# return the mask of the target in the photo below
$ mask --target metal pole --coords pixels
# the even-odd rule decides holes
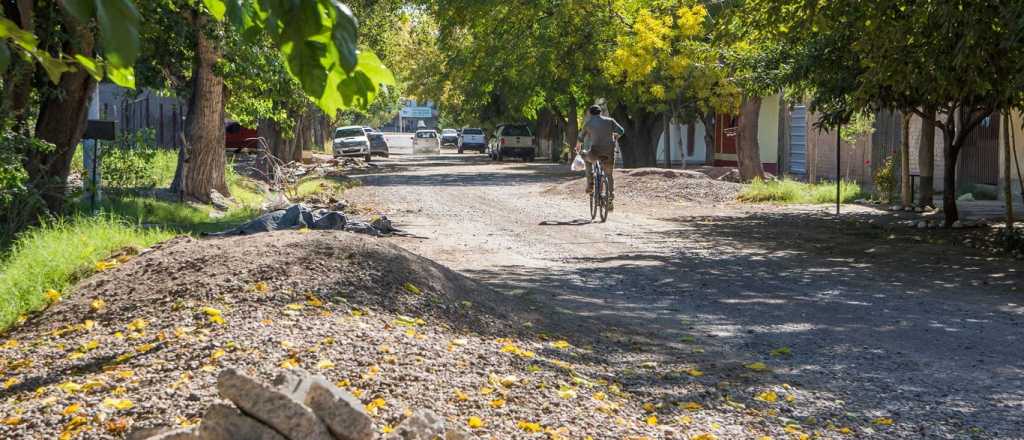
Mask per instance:
[[[840,152],[841,146],[841,124],[837,128],[836,153],[836,215],[838,219],[840,214],[841,194],[841,156]]]

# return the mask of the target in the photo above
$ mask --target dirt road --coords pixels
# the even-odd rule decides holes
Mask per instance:
[[[697,368],[720,383],[706,392],[719,400],[718,409],[729,410],[731,396],[775,390],[798,403],[769,415],[784,423],[835,433],[848,423],[868,438],[1024,438],[1024,268],[1020,263],[987,258],[968,249],[939,243],[905,241],[860,223],[833,220],[818,208],[787,208],[620,199],[607,224],[589,224],[585,197],[551,189],[578,177],[567,172],[566,167],[547,164],[491,163],[483,156],[407,157],[388,161],[379,173],[363,176],[364,186],[349,193],[357,204],[384,212],[413,237],[395,239],[399,244],[510,294],[531,299],[539,315],[558,316],[552,324],[570,338],[592,338],[607,347],[597,361],[619,367],[617,379],[641,392],[687,400],[677,374]],[[757,372],[743,366],[762,361],[771,372]]]

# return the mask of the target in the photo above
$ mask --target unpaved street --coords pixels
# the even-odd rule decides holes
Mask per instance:
[[[649,394],[677,400],[688,399],[676,385],[680,368],[697,368],[718,383],[713,408],[729,424],[730,396],[770,389],[785,390],[797,402],[773,415],[781,423],[834,432],[844,423],[856,424],[856,432],[867,438],[1023,438],[1024,429],[1024,304],[1021,263],[983,257],[964,247],[891,238],[887,232],[858,223],[834,220],[816,208],[779,208],[620,199],[607,224],[589,224],[585,197],[555,188],[577,177],[558,164],[491,163],[485,156],[408,157],[389,160],[378,172],[361,177],[366,185],[348,193],[358,206],[386,213],[412,237],[394,238],[398,244],[536,305],[537,326],[549,325],[569,338],[591,338],[613,347],[597,359],[619,368],[619,380]],[[772,371],[759,373],[743,366],[762,361]],[[564,316],[590,317],[569,328]]]

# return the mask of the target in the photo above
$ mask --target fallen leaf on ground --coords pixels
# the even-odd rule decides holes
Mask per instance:
[[[769,390],[758,394],[755,398],[762,401],[772,403],[778,401],[778,396],[776,392],[771,390]]]
[[[317,363],[316,367],[322,370],[327,369],[331,369],[335,367],[335,363],[329,360],[322,360]]]
[[[645,419],[645,423],[650,426],[657,426],[658,424],[658,420],[656,416],[652,415],[653,416],[650,416]]]
[[[517,421],[517,427],[522,430],[528,432],[534,433],[541,432],[542,428],[540,424],[535,422],[530,422],[523,420]]]
[[[767,365],[762,362],[755,362],[745,365],[747,369],[749,369],[756,372],[761,372],[768,371],[769,369]]]
[[[551,345],[553,348],[565,350],[566,349],[570,349],[571,345],[568,341],[564,340],[559,340],[551,343]]]
[[[495,409],[497,409],[501,408],[505,405],[506,401],[503,399],[498,398],[500,399],[495,399],[490,402],[490,406]]]
[[[704,375],[704,373],[700,370],[696,368],[692,368],[686,371],[686,373],[692,377],[700,377]]]
[[[403,289],[408,292],[413,294],[417,294],[417,295],[422,293],[420,289],[416,286],[410,282],[407,282],[403,284]]]
[[[791,349],[788,347],[782,347],[771,351],[770,354],[773,356],[783,356],[791,354]]]
[[[48,302],[52,302],[51,303],[59,301],[61,298],[61,293],[58,291],[52,289],[48,289],[44,294],[44,296]]]
[[[885,426],[889,426],[894,424],[894,420],[890,418],[884,417],[880,417],[873,420],[872,423],[876,425]]]
[[[467,424],[469,428],[474,429],[478,429],[483,427],[484,423],[482,419],[476,416],[472,416],[467,420]]]
[[[134,405],[132,401],[127,399],[113,398],[106,398],[102,401],[101,405],[108,408],[122,410],[126,410],[132,408]]]
[[[73,403],[75,404],[68,405],[62,412],[63,415],[68,416],[73,414],[77,412],[81,409],[81,404],[79,403]]]
[[[703,409],[703,405],[697,402],[690,401],[690,402],[685,403],[682,407],[687,410],[693,411],[697,411]]]

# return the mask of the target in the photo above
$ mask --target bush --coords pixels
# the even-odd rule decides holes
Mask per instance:
[[[41,140],[23,136],[7,131],[0,135],[0,249],[4,249],[13,241],[15,234],[48,214],[43,197],[45,191],[59,191],[61,188],[48,182],[31,182],[27,171],[23,165],[24,158],[29,153],[51,151],[54,146]]]
[[[897,186],[896,162],[894,156],[889,156],[883,161],[882,166],[877,169],[874,174],[873,179],[875,187],[875,196],[881,201],[885,203],[889,203],[893,200]]]
[[[105,144],[101,150],[100,174],[106,187],[117,189],[140,188],[152,188],[161,183],[153,165],[159,151],[154,147],[152,130],[140,130],[133,133],[121,133],[113,144]]]
[[[811,184],[786,179],[774,181],[764,181],[756,178],[751,184],[747,185],[738,197],[739,201],[754,203],[774,202],[779,203],[808,204],[816,204],[835,203],[836,197],[835,182],[826,182]],[[843,180],[840,185],[841,191],[841,203],[847,203],[852,202],[861,196],[862,192],[860,186],[855,182]]]

